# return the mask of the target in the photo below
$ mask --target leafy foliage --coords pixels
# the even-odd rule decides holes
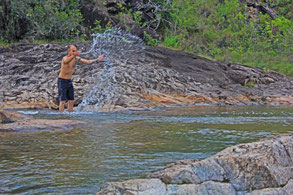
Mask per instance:
[[[94,24],[95,26],[96,27],[92,27],[91,26],[90,31],[95,34],[96,33],[102,33],[107,30],[111,29],[112,27],[111,23],[109,21],[105,27],[102,26],[100,21],[99,20],[95,20]]]
[[[144,32],[144,39],[146,44],[152,46],[157,46],[158,45],[158,41],[159,40],[155,39],[145,31]]]
[[[80,11],[78,8],[79,4],[78,0],[61,1],[55,0],[40,1],[40,0],[7,0],[0,3],[1,7],[0,12],[2,24],[0,27],[3,31],[0,34],[3,37],[8,40],[21,39],[23,35],[28,36],[33,36],[37,39],[58,39],[71,38],[76,36],[76,29],[82,21],[82,16]]]
[[[167,13],[163,13],[163,17],[168,21],[161,26],[160,31],[165,37],[162,44],[168,47],[171,47],[222,61],[238,63],[274,69],[293,77],[293,63],[292,59],[293,47],[293,20],[291,9],[291,0],[274,0],[266,1],[266,5],[271,7],[278,11],[278,18],[272,19],[264,13],[260,13],[256,10],[252,8],[248,8],[242,1],[236,0],[199,0],[195,1],[191,0],[177,0],[171,2],[167,0],[161,0],[156,2],[170,11]]]

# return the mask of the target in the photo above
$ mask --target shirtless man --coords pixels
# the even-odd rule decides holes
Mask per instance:
[[[68,55],[64,57],[63,56],[60,73],[58,77],[58,84],[59,100],[60,102],[59,107],[59,111],[63,113],[65,105],[66,100],[68,100],[68,112],[72,112],[73,111],[74,99],[74,90],[71,78],[75,70],[75,64],[79,62],[85,64],[92,64],[98,61],[100,61],[104,58],[104,54],[98,57],[97,59],[93,60],[89,60],[83,59],[79,57],[80,52],[76,50],[78,48],[74,45],[70,45],[68,51]]]

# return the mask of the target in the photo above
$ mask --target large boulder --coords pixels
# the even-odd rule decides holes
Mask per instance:
[[[183,160],[169,165],[165,168],[148,176],[146,179],[134,179],[123,182],[112,182],[105,184],[96,195],[108,194],[107,195],[113,194],[117,195],[122,194],[135,194],[146,195],[150,194],[157,195],[182,194],[192,194],[196,195],[213,194],[227,194],[232,195],[247,194],[251,195],[264,194],[293,194],[293,134],[286,134],[273,137],[257,142],[246,144],[242,144],[228,148],[220,152],[213,156],[203,160]]]
[[[111,23],[112,25],[116,25],[115,22],[112,17],[108,12],[106,7],[100,2],[96,2],[95,4],[86,4],[81,8],[81,12],[84,18],[84,22],[87,27],[92,27],[92,28],[96,27],[96,21],[99,21],[101,26],[104,27],[108,24]]]
[[[124,43],[128,40],[122,34],[108,36],[104,35],[105,40],[98,39],[92,47],[90,42],[77,44],[82,58],[91,59],[95,58],[101,53],[105,53],[105,58],[103,62],[90,65],[77,65],[73,81],[75,88],[75,106],[84,101],[85,105],[84,109],[96,109],[100,111],[114,111],[124,109],[144,109],[159,106],[205,104],[293,104],[293,79],[272,70],[268,71],[258,68],[229,63],[217,62],[180,51],[176,51],[164,48],[144,46],[139,43]],[[1,49],[0,59],[0,108],[39,108],[45,107],[54,109],[58,108],[58,100],[57,79],[60,69],[62,57],[65,56],[68,44],[43,44],[39,45],[22,44],[6,49]]]

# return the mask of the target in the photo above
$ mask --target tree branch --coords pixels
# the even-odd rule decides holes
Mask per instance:
[[[265,13],[269,15],[272,19],[276,19],[274,18],[278,17],[276,13],[271,9],[269,7],[265,6],[255,3],[249,3],[248,1],[247,5],[248,7],[252,7],[257,9],[261,12],[265,14]]]

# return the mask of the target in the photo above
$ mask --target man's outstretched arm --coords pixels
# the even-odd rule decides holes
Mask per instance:
[[[104,58],[104,54],[102,54],[102,55],[97,58],[98,59],[92,60],[80,59],[79,62],[85,64],[92,64],[96,62],[100,61]]]
[[[92,64],[98,61],[97,59],[95,60],[90,60],[82,59],[82,57],[79,61],[80,63],[87,64]]]

